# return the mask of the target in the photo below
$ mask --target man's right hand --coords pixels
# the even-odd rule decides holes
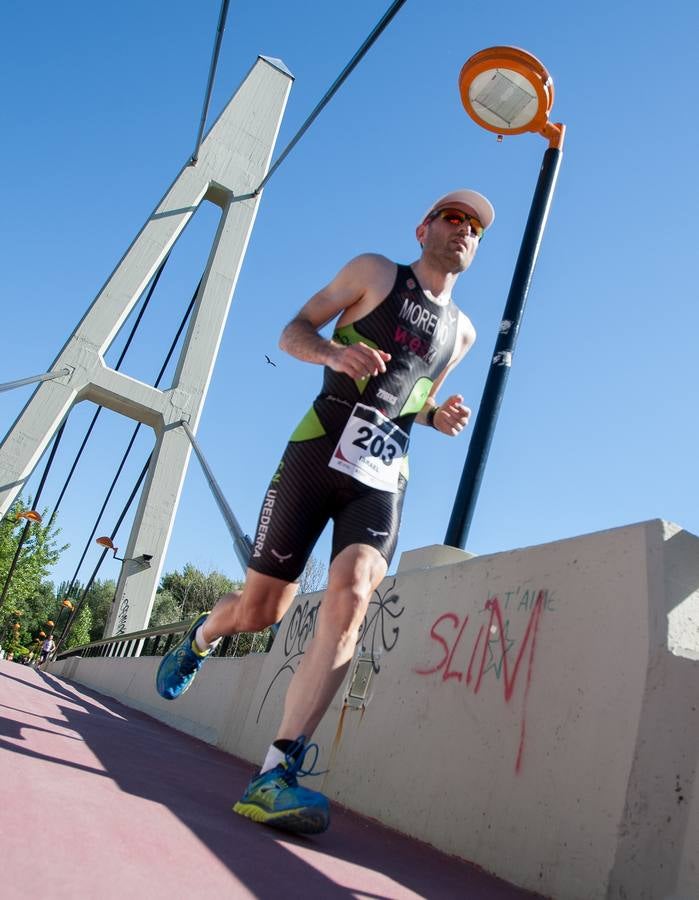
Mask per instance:
[[[379,349],[372,348],[361,342],[346,346],[333,343],[332,350],[327,365],[336,372],[345,374],[356,380],[373,376],[386,371],[386,362],[390,361],[391,355]]]

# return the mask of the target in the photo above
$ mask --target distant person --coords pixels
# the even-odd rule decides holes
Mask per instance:
[[[291,831],[311,833],[325,830],[329,823],[329,801],[323,794],[298,786],[297,776],[311,773],[303,767],[308,751],[318,746],[307,743],[344,679],[370,599],[384,577],[395,549],[408,476],[407,453],[410,429],[415,421],[448,436],[459,436],[471,416],[459,393],[438,404],[436,396],[445,378],[473,345],[476,333],[471,322],[455,305],[451,295],[458,276],[472,264],[484,233],[495,217],[490,201],[472,190],[457,190],[434,202],[415,229],[422,255],[411,265],[399,265],[380,255],[364,254],[349,261],[329,284],[312,297],[282,332],[280,348],[301,360],[325,366],[322,391],[295,430],[265,494],[243,590],[223,596],[210,612],[197,616],[181,643],[164,657],[157,673],[156,686],[162,697],[173,700],[185,691],[222,636],[260,630],[280,620],[295,599],[298,579],[317,540],[330,517],[334,523],[329,581],[317,620],[316,633],[288,687],[281,725],[259,771],[234,809],[245,817]],[[337,317],[332,340],[323,338],[318,331]]]
[[[40,653],[39,665],[44,665],[54,651],[56,646],[51,633],[42,643]]]

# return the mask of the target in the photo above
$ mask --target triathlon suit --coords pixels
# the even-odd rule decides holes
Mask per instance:
[[[288,581],[298,580],[311,551],[330,518],[334,521],[331,559],[351,544],[371,544],[390,563],[396,544],[408,474],[408,436],[417,413],[422,409],[436,378],[443,372],[452,356],[456,340],[459,311],[451,300],[446,307],[435,303],[424,294],[410,266],[398,265],[395,283],[386,298],[365,317],[336,329],[332,340],[347,345],[360,342],[391,354],[385,373],[357,380],[325,366],[322,390],[294,432],[266,492],[256,530],[249,566],[256,571]]]

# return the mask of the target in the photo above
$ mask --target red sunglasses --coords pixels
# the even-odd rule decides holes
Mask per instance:
[[[485,231],[484,227],[478,218],[461,210],[450,208],[443,208],[430,213],[427,217],[425,221],[429,222],[439,218],[454,226],[458,225],[461,226],[468,223],[472,231],[477,237],[480,242]]]

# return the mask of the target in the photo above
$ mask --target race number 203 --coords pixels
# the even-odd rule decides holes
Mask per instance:
[[[329,466],[342,472],[371,487],[395,493],[398,489],[398,478],[403,458],[407,452],[409,440],[408,435],[393,422],[374,408],[357,403],[354,408],[329,462]]]

